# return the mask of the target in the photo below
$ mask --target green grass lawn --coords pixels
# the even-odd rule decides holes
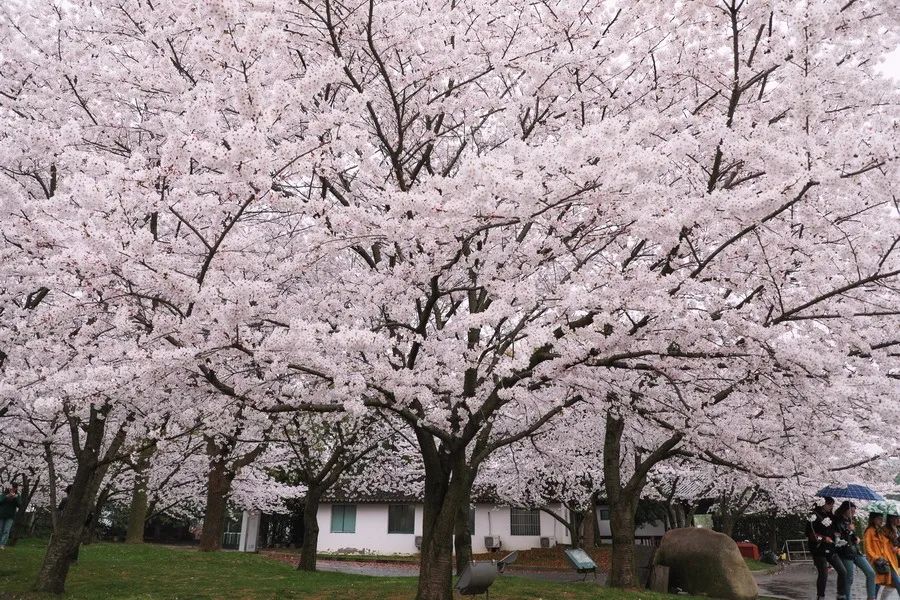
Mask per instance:
[[[750,570],[755,572],[762,571],[769,571],[779,568],[775,565],[748,558],[745,558],[745,562]]]
[[[320,600],[406,600],[414,597],[415,577],[371,577],[330,573],[303,574],[289,566],[258,555],[233,552],[200,553],[192,549],[177,549],[150,545],[136,546],[103,543],[82,547],[78,564],[71,569],[67,587],[67,598],[89,600],[114,599],[175,599],[284,600],[297,599]],[[550,583],[502,575],[491,588],[491,599],[498,600],[661,600],[675,597],[643,592],[625,592],[601,588],[591,583]],[[41,597],[28,593],[43,555],[44,542],[29,540],[0,552],[0,599],[24,598],[35,599]],[[688,596],[677,596],[681,599],[690,600]]]

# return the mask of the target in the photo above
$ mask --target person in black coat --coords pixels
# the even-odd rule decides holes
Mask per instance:
[[[807,519],[806,528],[806,533],[810,549],[817,572],[817,600],[824,600],[830,565],[837,574],[837,600],[842,600],[844,596],[846,571],[844,564],[835,551],[835,524],[833,512],[835,503],[834,498],[826,497],[819,501],[813,508]]]
[[[867,600],[875,600],[877,594],[876,575],[872,566],[859,548],[859,538],[855,531],[855,523],[856,505],[849,501],[844,501],[835,512],[834,519],[834,538],[835,552],[844,564],[845,572],[843,597],[850,600],[855,568],[862,570],[866,578]]]

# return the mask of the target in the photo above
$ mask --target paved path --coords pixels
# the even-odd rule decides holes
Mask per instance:
[[[406,576],[413,577],[418,575],[418,565],[408,563],[370,562],[321,560],[317,560],[317,570],[386,577],[401,577]],[[581,582],[583,577],[573,571],[535,571],[513,567],[508,569],[505,573],[514,576],[548,581],[567,582]],[[605,584],[605,576],[602,572],[597,574],[596,581],[592,576],[588,576],[587,581],[601,585]]]
[[[755,575],[760,588],[760,595],[793,600],[812,600],[816,598],[816,570],[812,563],[796,563],[787,565],[776,573],[769,575]],[[862,572],[857,568],[854,577],[853,600],[866,600],[865,578]],[[829,577],[826,598],[833,600],[836,596],[836,576],[833,572]],[[884,600],[894,600],[898,597],[892,594],[884,596]]]

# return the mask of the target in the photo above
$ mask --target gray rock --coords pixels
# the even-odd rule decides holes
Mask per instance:
[[[655,557],[655,564],[668,566],[670,570],[669,587],[683,589],[693,595],[703,595],[730,600],[755,600],[759,594],[756,582],[739,551],[735,542],[728,536],[704,528],[685,528],[671,530],[664,535]]]

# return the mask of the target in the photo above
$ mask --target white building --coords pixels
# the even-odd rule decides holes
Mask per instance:
[[[411,555],[417,553],[422,534],[423,506],[417,498],[388,493],[364,497],[328,497],[320,504],[317,518],[319,527],[318,548],[320,553],[339,554]],[[470,530],[472,534],[472,548],[475,553],[482,553],[492,550],[509,551],[545,547],[572,543],[566,527],[546,511],[535,509],[520,509],[486,501],[476,501],[470,512]],[[240,547],[244,551],[256,551],[256,540],[246,538],[258,535],[259,514],[245,512]],[[666,532],[661,522],[640,526],[636,532],[639,543],[654,543]],[[599,541],[608,541],[610,535],[608,509],[604,506],[597,506]],[[561,504],[546,507],[566,519],[569,515]]]
[[[319,551],[325,553],[415,554],[421,541],[423,516],[423,505],[415,502],[336,502],[321,504],[318,513],[319,534],[318,543]],[[544,511],[519,509],[478,502],[470,511],[470,525],[473,551],[477,553],[486,552],[490,549],[517,550],[542,547],[542,537],[544,545],[569,544],[570,540],[568,532],[562,524]],[[551,510],[562,511],[561,506],[551,506]]]

